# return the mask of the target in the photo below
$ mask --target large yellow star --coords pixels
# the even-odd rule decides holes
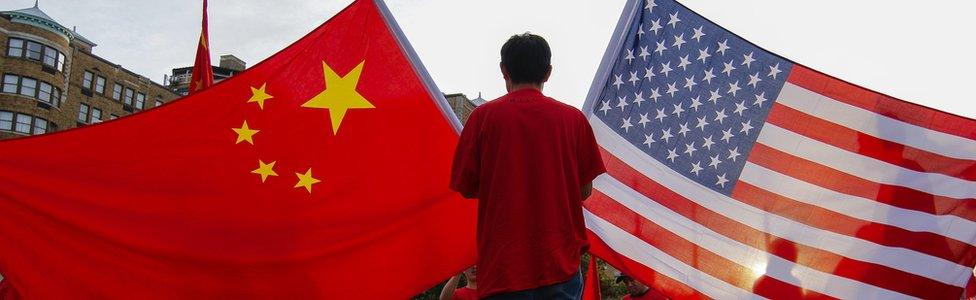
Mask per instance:
[[[251,87],[252,96],[246,103],[257,102],[260,108],[263,109],[264,101],[270,99],[275,98],[266,92],[266,82],[259,88]]]
[[[261,130],[256,130],[250,129],[248,125],[246,119],[241,128],[232,128],[233,131],[237,133],[238,136],[235,144],[241,143],[242,141],[246,141],[253,145],[254,143],[253,136]]]
[[[312,190],[312,185],[315,184],[320,183],[321,181],[313,177],[311,167],[303,174],[299,173],[295,173],[298,178],[298,183],[294,186],[295,188],[304,187],[310,194]]]
[[[259,168],[252,171],[253,174],[257,174],[261,176],[262,182],[265,182],[269,176],[278,176],[278,174],[273,170],[276,163],[276,161],[273,161],[269,164],[264,163],[262,160],[259,160]]]
[[[373,104],[363,97],[356,89],[365,61],[363,61],[344,76],[339,76],[328,64],[323,61],[323,69],[326,89],[303,104],[301,107],[328,109],[332,125],[333,133],[337,134],[340,125],[348,109],[370,109],[374,108]]]

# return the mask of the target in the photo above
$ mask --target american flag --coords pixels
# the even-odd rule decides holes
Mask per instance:
[[[729,298],[838,298],[853,299],[902,298],[957,299],[973,274],[976,226],[976,121],[895,99],[822,74],[760,48],[670,0],[630,1],[626,6],[584,107],[602,149],[608,172],[594,181],[594,197],[586,201],[584,209],[594,254],[672,297]]]

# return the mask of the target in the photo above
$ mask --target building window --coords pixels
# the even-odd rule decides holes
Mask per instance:
[[[133,102],[134,92],[133,90],[129,88],[125,88],[124,91],[124,99],[123,103],[127,105],[132,105]]]
[[[146,95],[142,93],[138,93],[135,106],[138,109],[143,109],[145,104],[146,96]]]
[[[34,126],[33,134],[36,135],[43,134],[47,132],[48,126],[48,121],[45,119],[37,117],[34,118],[34,123],[33,128]]]
[[[50,47],[45,47],[44,50],[43,64],[48,65],[53,67],[56,66],[56,60],[57,62],[59,52],[55,49]]]
[[[92,107],[92,110],[91,123],[98,123],[102,121],[101,116],[102,116],[102,112],[101,109]]]
[[[53,87],[49,84],[45,82],[41,82],[37,98],[44,102],[51,103],[52,103],[52,99],[51,98],[53,91]]]
[[[82,86],[83,88],[90,89],[92,88],[93,78],[94,74],[89,71],[85,71],[83,75],[83,79]]]
[[[62,92],[60,89],[55,87],[52,94],[50,103],[56,106],[60,106],[60,104]]]
[[[44,64],[55,68],[59,71],[63,71],[63,67],[66,58],[64,54],[57,49],[37,42],[16,38],[11,38],[8,40],[7,55],[13,57],[25,57],[29,59],[41,62]]]
[[[89,105],[85,104],[86,103],[81,103],[80,105],[80,109],[78,113],[77,121],[83,123],[87,123],[90,108]]]
[[[12,112],[6,111],[0,111],[0,130],[5,130],[9,131],[13,129],[13,125],[14,115]]]
[[[10,38],[8,42],[8,50],[7,55],[14,57],[22,57],[24,48],[24,40],[15,38]]]
[[[36,96],[37,80],[32,78],[22,77],[21,82],[20,94],[26,96],[33,98],[37,97]]]
[[[117,101],[121,101],[121,97],[123,88],[120,84],[116,83],[115,84],[113,88],[113,93],[112,98]]]
[[[8,74],[4,74],[3,87],[2,91],[5,93],[12,93],[16,94],[18,91],[18,86],[19,76]]]
[[[107,80],[103,77],[99,76],[96,78],[94,91],[100,94],[104,94],[105,85]]]
[[[16,132],[27,134],[30,134],[32,117],[30,115],[18,114],[17,115],[15,129]]]
[[[31,41],[27,41],[27,45],[26,58],[34,60],[41,61],[43,45],[39,43]]]
[[[57,70],[63,72],[63,68],[65,63],[66,63],[66,56],[62,53],[59,52],[58,54],[58,58],[56,66],[55,66]]]

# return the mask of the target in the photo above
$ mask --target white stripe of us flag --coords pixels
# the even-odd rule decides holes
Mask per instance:
[[[584,206],[593,254],[674,298],[811,298],[882,299],[899,298],[958,299],[974,273],[976,230],[976,191],[976,121],[895,99],[845,82],[794,63],[746,41],[675,2],[631,0],[625,8],[584,107],[602,149],[608,172],[594,181],[595,194]]]

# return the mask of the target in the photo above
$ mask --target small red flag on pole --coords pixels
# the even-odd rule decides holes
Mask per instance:
[[[213,85],[213,73],[211,65],[209,46],[208,27],[207,0],[203,0],[202,28],[196,54],[195,61],[191,76],[191,81],[188,87],[188,94],[192,94]]]
[[[600,286],[599,271],[596,263],[597,257],[591,255],[587,270],[587,275],[584,282],[583,295],[582,299],[587,300],[598,300],[602,299],[601,295]]]

